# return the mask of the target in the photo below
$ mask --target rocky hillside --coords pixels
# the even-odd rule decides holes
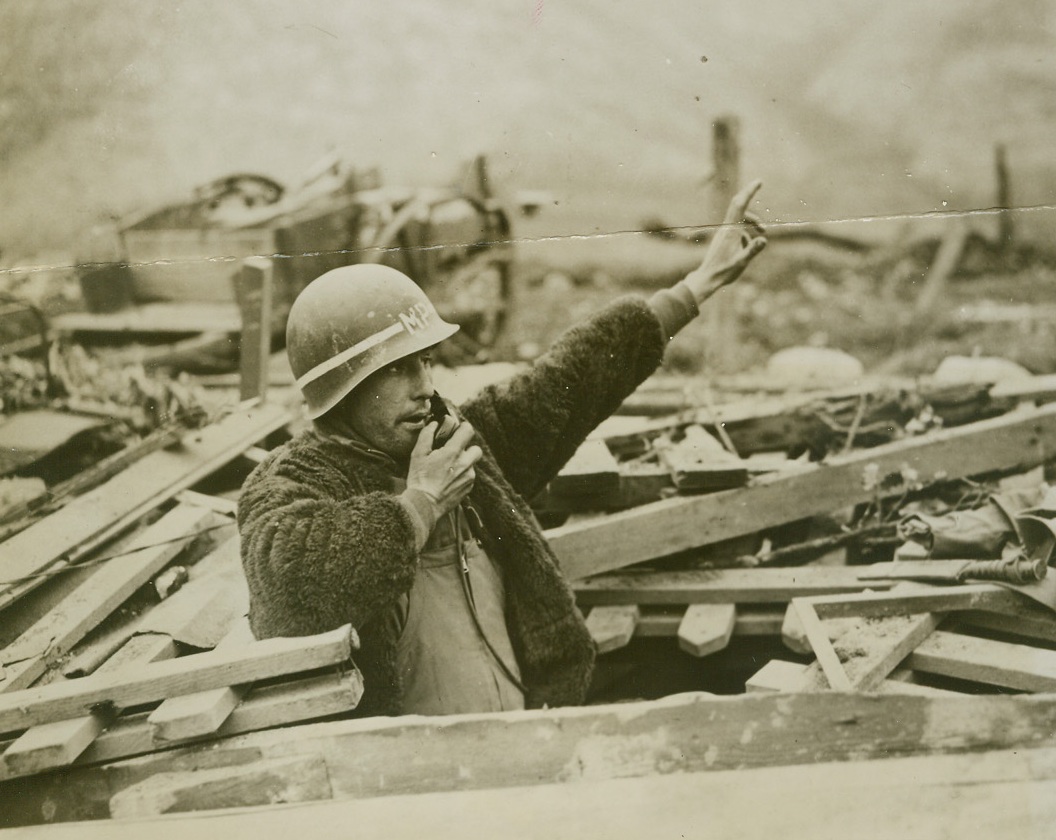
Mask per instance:
[[[1019,204],[1051,204],[1056,182],[1050,139],[1056,128],[1056,6],[1051,0],[891,0],[818,0],[806,6],[781,0],[629,3],[465,0],[460,4],[332,0],[185,0],[179,4],[115,0],[20,0],[0,6],[0,246],[3,264],[47,252],[75,253],[77,237],[102,218],[186,194],[197,183],[234,171],[259,171],[292,184],[321,156],[334,151],[359,165],[380,165],[387,181],[438,183],[451,178],[461,162],[479,150],[490,154],[495,179],[510,186],[548,188],[559,202],[542,232],[573,233],[625,229],[652,215],[673,224],[705,223],[710,120],[734,112],[742,121],[744,172],[765,178],[768,218],[792,221],[907,215],[990,206],[993,200],[993,144],[1007,143]],[[1029,213],[1039,230],[1045,213]]]

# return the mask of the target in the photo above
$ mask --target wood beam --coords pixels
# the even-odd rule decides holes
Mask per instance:
[[[312,637],[267,639],[230,652],[214,651],[144,666],[137,674],[94,675],[65,683],[55,683],[0,695],[0,732],[11,732],[39,724],[87,714],[100,704],[128,707],[190,692],[239,684],[345,662],[350,658],[352,648],[351,627],[347,626]]]
[[[176,448],[155,451],[129,466],[100,486],[72,500],[62,509],[9,538],[4,544],[4,558],[0,565],[0,609],[43,581],[40,573],[50,568],[75,562],[133,524],[136,520],[236,457],[239,453],[287,423],[291,416],[288,408],[272,405],[259,405],[251,408],[241,408],[202,430],[186,433]]]
[[[762,476],[751,486],[701,496],[675,497],[595,520],[548,530],[547,536],[568,578],[576,579],[759,531],[882,496],[901,495],[912,488],[997,471],[1018,472],[1056,457],[1056,405],[1037,408],[835,457],[823,465],[792,472]]]

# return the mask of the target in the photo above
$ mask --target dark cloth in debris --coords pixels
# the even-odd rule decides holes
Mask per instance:
[[[900,538],[921,544],[928,552],[928,556],[937,559],[998,559],[1009,545],[1021,547],[1029,557],[1050,556],[1055,540],[1053,531],[1056,524],[1056,490],[1043,484],[1038,486],[993,495],[979,508],[936,515],[914,513],[901,519],[898,527]]]
[[[646,300],[623,298],[568,332],[525,372],[482,391],[460,409],[478,432],[472,441],[483,449],[469,501],[483,521],[482,548],[501,566],[505,581],[507,626],[525,687],[528,708],[574,704],[583,700],[593,666],[594,646],[570,590],[527,502],[547,485],[590,432],[659,366],[667,339],[697,312],[687,290],[677,287]],[[413,583],[419,563],[412,514],[392,491],[393,473],[381,462],[310,429],[275,451],[246,479],[238,508],[243,562],[249,584],[252,628],[258,638],[315,634],[350,622],[358,631],[362,648],[354,655],[367,687],[358,714],[392,714],[401,712],[401,687],[396,661],[398,640],[383,617]]]

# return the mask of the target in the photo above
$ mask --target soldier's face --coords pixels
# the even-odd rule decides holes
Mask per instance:
[[[422,429],[429,418],[429,399],[434,391],[431,369],[432,361],[430,351],[426,350],[399,360],[373,374],[356,387],[342,405],[342,419],[362,438],[370,445],[402,463],[407,461]]]

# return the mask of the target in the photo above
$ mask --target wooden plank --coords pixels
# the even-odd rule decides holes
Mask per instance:
[[[243,701],[214,733],[219,738],[350,712],[358,705],[363,693],[362,677],[358,670],[352,669],[338,673],[324,673],[277,684],[254,687]],[[77,767],[155,752],[158,748],[153,739],[147,712],[120,717],[72,762]],[[22,776],[40,771],[31,767],[28,772],[18,772],[0,763],[0,780]]]
[[[743,605],[736,610],[733,636],[780,636],[785,613],[785,607],[775,607]],[[634,635],[644,637],[677,637],[685,612],[679,605],[675,607],[647,607],[641,610],[640,619]]]
[[[1051,643],[1056,643],[1056,613],[1038,604],[1026,600],[999,612],[969,611],[958,613],[956,618],[959,625],[983,629],[1009,635]]]
[[[71,768],[48,776],[6,781],[0,787],[0,797],[17,804],[0,815],[0,823],[10,825],[22,814],[37,822],[44,801],[56,821],[99,807],[105,815],[110,796],[159,772],[234,765],[283,756],[313,754],[325,758],[335,798],[351,799],[565,782],[577,798],[585,784],[611,779],[733,770],[743,787],[748,769],[791,765],[797,770],[826,761],[850,762],[848,768],[873,764],[867,760],[992,750],[1028,750],[1056,747],[1056,698],[1047,695],[934,697],[829,693],[805,695],[683,696],[657,701],[521,712],[513,715],[465,715],[454,718],[380,718],[336,721],[256,733],[109,764],[104,768]],[[748,784],[757,802],[760,790]]]
[[[1053,780],[1053,757],[1048,750],[1018,750],[982,754],[833,763],[808,767],[663,774],[643,779],[604,779],[576,785],[553,783],[452,792],[443,796],[400,795],[366,800],[327,800],[287,807],[263,807],[107,821],[101,826],[109,840],[185,840],[188,836],[219,837],[235,840],[304,835],[306,827],[333,836],[352,825],[361,840],[424,837],[434,840],[466,840],[467,815],[471,815],[471,837],[507,837],[511,826],[526,827],[514,833],[524,837],[594,836],[613,839],[693,837],[700,826],[707,826],[707,835],[726,838],[786,837],[795,840],[833,837],[884,840],[911,838],[985,837],[991,840],[1040,840],[1056,819],[1056,784]],[[21,833],[25,840],[81,840],[87,827],[82,823],[31,827]]]
[[[679,648],[693,656],[702,657],[725,648],[729,643],[735,628],[737,609],[734,604],[691,604],[687,608],[677,632]]]
[[[791,608],[797,615],[813,651],[828,683],[835,691],[852,691],[853,686],[832,646],[826,630],[809,599],[793,599]]]
[[[639,618],[639,610],[637,605],[595,606],[586,617],[586,626],[600,655],[626,646],[634,634]]]
[[[297,803],[330,799],[332,794],[325,763],[320,757],[302,756],[258,761],[249,765],[157,774],[114,795],[110,801],[110,814],[116,820],[155,815],[279,803]]]
[[[804,686],[812,681],[809,673],[812,666],[780,660],[772,660],[745,682],[746,693],[800,692],[804,690]],[[895,694],[936,697],[945,696],[949,697],[958,696],[955,692],[919,684],[900,678],[905,674],[912,673],[895,671],[890,678],[882,681],[871,690],[883,695]]]
[[[930,587],[887,593],[869,593],[810,598],[797,598],[792,601],[791,609],[796,615],[829,685],[837,691],[851,691],[854,687],[833,647],[832,642],[821,620],[827,617],[871,616],[876,617],[960,609],[1000,609],[1002,605],[1017,602],[1021,595],[988,583],[948,588]]]
[[[79,757],[116,718],[116,710],[96,709],[88,715],[39,725],[30,728],[3,752],[2,761],[6,773],[11,776],[24,776],[67,765]],[[112,674],[122,669],[173,658],[176,654],[176,647],[171,638],[158,635],[154,638],[142,636],[132,638],[113,656],[101,665],[97,672]]]
[[[1012,590],[993,584],[969,584],[950,587],[922,587],[907,591],[902,589],[891,592],[872,592],[844,595],[821,596],[809,598],[811,604],[821,618],[854,617],[878,617],[929,612],[963,610],[982,610],[1003,611],[1011,606],[1022,603],[1024,596]]]
[[[335,836],[351,825],[361,840],[424,837],[434,840],[466,840],[468,814],[474,837],[510,837],[512,825],[525,828],[514,833],[524,837],[594,836],[617,839],[693,837],[705,825],[709,836],[732,838],[786,837],[795,840],[833,837],[884,840],[903,838],[987,837],[991,840],[1039,840],[1056,820],[1056,783],[1052,779],[1053,756],[1041,749],[937,757],[905,758],[747,771],[675,773],[640,779],[608,779],[573,785],[556,783],[452,792],[443,796],[400,795],[366,800],[327,800],[287,807],[264,807],[108,821],[102,825],[109,840],[184,840],[189,836],[222,837],[233,840],[304,835],[306,829]],[[87,827],[82,823],[31,827],[21,833],[25,840],[81,840]]]
[[[162,744],[189,740],[212,734],[217,730],[236,708],[248,691],[248,686],[223,686],[215,689],[170,698],[164,701],[149,715],[148,720],[155,743]],[[217,649],[226,652],[254,641],[247,621],[238,624],[218,645]]]
[[[853,690],[862,691],[876,690],[880,685],[916,647],[936,629],[944,617],[944,613],[926,613],[917,615],[865,619],[848,619],[832,642],[833,649],[837,652]],[[828,690],[829,684],[816,662],[805,671],[803,682],[795,690],[808,691]]]
[[[796,691],[803,680],[807,665],[777,659],[773,659],[768,662],[745,682],[745,692],[749,694]]]
[[[0,662],[4,669],[0,684],[0,693],[26,688],[140,587],[146,583],[185,548],[201,531],[212,523],[215,514],[203,507],[177,506],[140,534],[120,555],[108,561],[75,591],[0,653]]]
[[[918,646],[908,660],[909,666],[919,671],[1023,691],[1040,692],[1056,692],[1056,652],[1017,644],[938,631]]]
[[[1048,461],[1056,452],[1056,406],[1046,406],[1036,410],[1004,416],[835,457],[823,466],[792,474],[779,473],[761,477],[751,486],[700,496],[687,496],[660,501],[594,521],[553,528],[546,533],[567,577],[575,579],[732,538],[870,500],[877,495],[900,495],[919,483],[924,485],[996,471],[1018,472]]]
[[[175,449],[152,452],[96,488],[74,499],[59,511],[27,528],[4,542],[4,558],[0,565],[0,608],[43,580],[38,575],[55,564],[75,562],[132,524],[139,518],[233,459],[242,451],[290,421],[289,408],[271,405],[239,409],[205,429],[187,433]]]
[[[550,492],[559,496],[569,496],[586,495],[603,497],[619,490],[620,472],[615,458],[602,440],[590,439],[581,444],[574,454],[550,483]]]
[[[113,712],[99,711],[81,717],[47,723],[32,727],[20,736],[3,754],[3,763],[8,774],[12,776],[23,776],[70,764],[101,734],[114,717]]]
[[[124,668],[138,667],[147,662],[161,661],[174,658],[177,654],[177,647],[172,637],[166,634],[152,633],[144,633],[133,636],[109,659],[98,669],[111,673],[116,672]]]
[[[855,567],[825,566],[795,568],[698,570],[667,572],[629,572],[607,574],[573,583],[578,603],[587,606],[634,603],[640,604],[745,603],[786,603],[796,597],[859,592],[866,586],[857,577]],[[891,583],[873,582],[873,589],[889,588],[895,584]]]
[[[271,351],[272,298],[275,272],[272,260],[259,256],[249,256],[242,260],[241,270],[236,276],[235,284],[241,319],[239,383],[240,399],[265,398],[268,385],[268,361]]]
[[[239,314],[235,302],[214,302],[201,300],[193,302],[161,302],[141,304],[130,308],[110,313],[69,312],[52,318],[52,325],[56,332],[65,333],[83,332],[126,333],[211,333],[236,334],[239,329]]]
[[[111,677],[97,674],[67,683],[57,683],[10,693],[0,696],[0,732],[9,732],[52,721],[65,719],[90,712],[97,704],[112,704],[123,707],[160,700],[187,692],[228,686],[345,662],[352,652],[351,628],[347,626],[312,637],[267,639],[229,653],[214,651],[145,666],[136,675],[123,673]]]
[[[708,492],[742,486],[748,481],[748,470],[746,464],[738,457],[729,452],[700,425],[690,425],[685,428],[683,441],[661,445],[659,440],[656,447],[660,462],[670,471],[674,485],[681,492]]]

